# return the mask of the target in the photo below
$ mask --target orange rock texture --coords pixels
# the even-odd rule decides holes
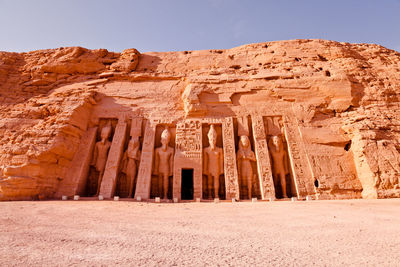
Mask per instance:
[[[123,195],[123,184],[119,169],[123,163],[123,152],[129,141],[129,128],[133,131],[131,118],[141,118],[140,146],[143,151],[141,165],[145,160],[147,122],[155,126],[152,149],[160,146],[161,126],[168,125],[172,135],[170,146],[178,148],[177,123],[187,120],[210,124],[221,119],[232,118],[233,140],[230,146],[229,140],[218,141],[217,146],[224,147],[225,162],[236,158],[240,132],[247,132],[259,162],[262,157],[258,149],[257,126],[257,118],[262,118],[265,142],[278,131],[288,152],[292,192],[291,196],[323,199],[400,197],[400,105],[400,53],[372,44],[353,44],[322,40],[290,40],[246,45],[226,50],[139,53],[136,49],[129,49],[120,53],[110,52],[104,49],[90,50],[79,47],[62,48],[21,53],[0,52],[0,200],[50,199],[77,194],[88,195],[86,187],[94,143],[100,141],[100,131],[108,119],[114,135],[113,145],[118,138],[122,144],[121,149],[111,146],[108,162],[112,156],[117,170],[111,182],[111,195]],[[246,194],[246,183],[237,178],[236,164],[225,163],[225,188],[236,184],[241,196]],[[256,175],[253,196],[266,199],[268,183],[262,181],[263,171],[272,169],[255,162],[254,169]],[[140,190],[143,173],[152,169],[148,170],[139,165],[135,188]],[[226,136],[224,122],[220,130],[216,124],[216,134]],[[113,164],[107,162],[103,183],[108,183],[108,169]],[[250,120],[242,130],[243,118]],[[122,121],[127,127],[118,133]],[[91,130],[95,139],[88,139]],[[207,132],[203,132],[202,139],[206,138]],[[107,191],[107,185],[102,186],[102,190]],[[150,191],[157,191],[150,185]],[[152,183],[157,176],[150,178]]]

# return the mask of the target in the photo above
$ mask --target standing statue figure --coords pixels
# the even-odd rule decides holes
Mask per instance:
[[[156,148],[155,153],[155,169],[154,173],[159,176],[159,192],[161,198],[161,193],[163,190],[163,198],[167,200],[168,194],[169,177],[173,175],[173,163],[174,149],[169,146],[171,136],[168,128],[165,128],[161,135],[161,147]]]
[[[111,132],[112,129],[110,120],[106,126],[102,128],[101,133],[101,141],[99,141],[95,144],[95,148],[92,160],[91,165],[95,167],[96,171],[99,172],[97,187],[96,196],[98,196],[100,191],[100,188],[108,156],[109,148],[110,150],[111,142],[107,139],[109,139]]]
[[[279,178],[282,189],[283,198],[287,198],[286,183],[286,176],[289,172],[287,164],[287,153],[285,150],[280,136],[272,136],[269,142],[269,151],[271,155],[272,159],[273,171],[273,175],[275,183],[276,183]]]
[[[256,162],[256,159],[255,154],[251,149],[250,141],[247,135],[242,135],[240,138],[239,144],[239,148],[237,153],[237,157],[239,177],[240,177],[242,182],[246,182],[247,180],[248,196],[250,200],[252,196],[252,186],[254,173],[253,172],[252,162]]]
[[[219,176],[224,173],[223,166],[224,159],[223,158],[223,149],[216,146],[217,138],[217,133],[215,129],[214,130],[214,125],[211,125],[210,129],[208,133],[209,145],[208,147],[204,148],[204,153],[203,160],[204,158],[203,167],[203,173],[207,175],[208,195],[209,199],[211,196],[212,185],[214,185],[214,197],[218,199],[219,187]]]
[[[132,136],[132,137],[129,142],[128,147],[124,154],[123,159],[123,163],[124,161],[122,172],[126,174],[127,179],[129,186],[129,194],[128,192],[130,199],[133,195],[133,189],[135,182],[138,167],[140,159],[140,145],[139,136]]]

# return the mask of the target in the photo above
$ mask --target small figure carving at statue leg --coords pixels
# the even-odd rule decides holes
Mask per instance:
[[[99,195],[100,191],[101,184],[105,168],[111,143],[108,139],[111,133],[112,128],[111,127],[111,123],[109,122],[101,131],[101,141],[100,141],[96,143],[91,165],[95,167],[96,171],[99,172],[96,194],[97,197]]]
[[[256,161],[255,153],[251,150],[251,145],[248,136],[243,135],[240,137],[239,148],[237,154],[238,169],[239,175],[241,179],[242,182],[247,182],[248,196],[249,199],[253,198],[252,197],[252,188],[254,172],[253,171],[252,162]]]
[[[173,162],[174,148],[169,147],[169,143],[171,136],[167,127],[161,134],[161,147],[156,148],[155,159],[155,174],[158,174],[159,180],[159,195],[165,199],[169,198],[168,197],[168,193],[169,177],[172,176],[173,168]]]
[[[208,147],[204,148],[203,159],[204,160],[203,165],[203,171],[208,177],[208,196],[210,199],[212,190],[211,189],[212,185],[214,185],[214,197],[217,198],[219,197],[219,178],[223,173],[223,149],[216,146],[217,138],[217,133],[215,129],[214,130],[214,125],[211,125],[210,129],[208,133],[209,145]]]
[[[273,168],[273,173],[274,179],[275,181],[279,179],[281,185],[283,198],[287,198],[286,181],[286,174],[288,174],[287,158],[287,154],[283,146],[283,144],[280,136],[272,136],[269,142],[269,151],[271,155]]]

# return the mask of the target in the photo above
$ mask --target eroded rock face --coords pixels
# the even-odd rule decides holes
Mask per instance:
[[[223,149],[224,170],[219,179],[219,192],[212,193],[222,198],[244,199],[256,196],[265,199],[283,196],[281,177],[276,177],[275,163],[268,144],[277,135],[287,156],[286,195],[302,198],[309,196],[320,199],[341,198],[375,198],[400,197],[399,126],[400,53],[380,46],[368,44],[352,44],[321,40],[293,40],[246,45],[226,50],[140,53],[132,48],[117,54],[104,49],[92,50],[76,47],[20,53],[0,52],[0,200],[45,199],[77,194],[90,196],[90,188],[100,187],[100,193],[108,197],[115,195],[148,198],[156,197],[181,198],[206,198],[211,191],[206,175],[202,173],[203,149],[208,146],[207,134],[210,128],[216,128],[216,146]],[[161,133],[167,127],[171,136],[169,147],[174,151],[173,174],[168,181],[154,173],[154,149],[161,146]],[[91,165],[95,144],[101,140],[101,130],[107,125],[111,125],[112,131],[108,140],[111,144],[101,186],[96,184],[96,171]],[[246,136],[250,143],[249,151],[254,151],[257,160],[246,167],[254,173],[252,179],[238,169],[237,158],[240,136]],[[123,156],[132,138],[139,139],[140,147],[134,173],[126,169]],[[168,189],[159,191],[159,184]],[[241,153],[240,164],[245,159]]]

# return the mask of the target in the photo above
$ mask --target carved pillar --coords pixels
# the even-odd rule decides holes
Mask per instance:
[[[296,185],[297,194],[299,198],[304,198],[308,195],[314,195],[315,193],[314,181],[312,175],[302,140],[300,132],[296,119],[293,115],[285,118],[284,123],[284,127],[288,148],[288,152],[291,164],[292,171],[294,180]]]
[[[263,117],[259,115],[253,115],[252,118],[252,125],[256,157],[257,161],[257,167],[260,187],[261,195],[263,200],[270,198],[275,199],[275,190],[273,180],[271,165],[266,137],[264,124]]]
[[[181,198],[181,187],[182,173],[182,168],[179,168],[178,165],[176,165],[174,166],[173,179],[173,198],[177,198],[179,201]],[[174,162],[175,164],[176,162],[177,157],[175,155]]]
[[[178,123],[176,127],[176,139],[174,163],[173,184],[173,198],[181,199],[181,195],[182,169],[193,169],[193,199],[202,198],[202,128],[200,120],[187,120]]]
[[[122,157],[125,141],[127,129],[127,123],[123,120],[119,119],[117,124],[108,156],[103,177],[102,179],[99,196],[100,194],[105,198],[110,198],[114,196],[118,174],[119,172],[119,167]]]
[[[224,170],[226,193],[226,199],[230,199],[234,198],[239,200],[240,196],[239,191],[238,175],[237,168],[236,155],[235,142],[234,138],[235,138],[233,125],[233,121],[232,117],[227,117],[224,121],[222,125],[223,139],[224,163]]]
[[[135,194],[135,198],[140,197],[143,199],[149,199],[150,197],[151,176],[152,172],[155,137],[156,125],[149,120],[146,124],[142,149],[141,157],[138,174],[137,175],[137,180]]]
[[[69,167],[64,180],[60,183],[59,190],[56,196],[60,197],[63,195],[69,196],[78,195],[83,195],[84,193],[88,175],[90,166],[90,162],[92,157],[93,151],[96,141],[97,127],[93,127],[88,129],[81,139],[78,150],[75,155]]]

